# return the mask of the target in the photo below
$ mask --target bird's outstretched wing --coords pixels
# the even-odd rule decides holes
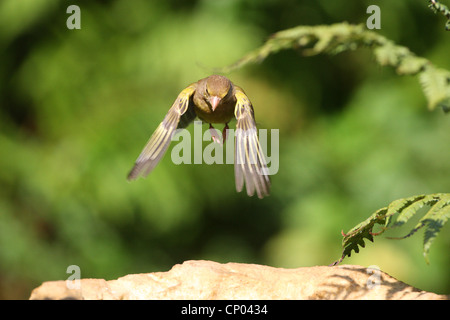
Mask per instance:
[[[136,161],[134,166],[128,176],[128,180],[132,180],[137,178],[141,174],[144,176],[148,175],[155,167],[164,155],[169,146],[176,129],[180,127],[186,127],[188,123],[195,118],[195,112],[192,103],[190,103],[191,97],[195,91],[197,84],[193,83],[182,91],[177,98],[163,120],[152,135]]]
[[[258,139],[256,126],[253,109],[251,103],[243,90],[236,86],[236,99],[235,116],[237,120],[235,138],[235,174],[236,188],[238,192],[242,191],[245,180],[247,193],[250,197],[256,192],[258,197],[262,198],[269,195],[270,191],[270,181],[266,161]]]

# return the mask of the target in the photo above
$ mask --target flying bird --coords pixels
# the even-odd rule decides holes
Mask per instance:
[[[253,107],[249,99],[243,90],[231,82],[228,78],[218,75],[212,75],[191,84],[182,90],[164,118],[141,152],[128,176],[128,180],[133,180],[141,175],[146,176],[152,171],[164,155],[168,148],[176,129],[186,128],[192,121],[198,118],[209,126],[213,140],[220,143],[220,139],[212,124],[225,124],[222,134],[223,141],[225,142],[229,122],[235,117],[237,121],[236,125],[234,161],[236,190],[241,193],[245,182],[247,194],[252,197],[255,193],[261,199],[270,193],[270,181],[266,161],[258,139]]]

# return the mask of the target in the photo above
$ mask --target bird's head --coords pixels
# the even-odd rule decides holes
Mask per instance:
[[[218,75],[213,75],[208,77],[206,83],[206,87],[205,98],[209,103],[213,111],[215,110],[223,98],[227,96],[231,90],[232,84],[231,86],[231,82],[228,78]]]

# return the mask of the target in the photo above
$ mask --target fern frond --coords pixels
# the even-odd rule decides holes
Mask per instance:
[[[446,194],[441,197],[439,201],[435,203],[429,211],[419,222],[425,225],[424,242],[424,251],[423,253],[427,263],[429,263],[428,254],[432,243],[443,226],[447,222],[450,217],[450,194]]]
[[[364,25],[351,25],[347,23],[339,23],[331,25],[307,26],[299,26],[275,33],[259,48],[249,53],[232,65],[216,70],[219,72],[226,73],[252,63],[259,63],[271,54],[287,49],[299,50],[306,56],[321,54],[336,54],[346,51],[354,50],[363,47],[367,47],[373,50],[377,63],[383,66],[392,66],[399,75],[420,75],[420,81],[428,102],[428,106],[431,111],[440,106],[446,112],[450,111],[450,72],[434,67],[430,61],[411,52],[407,47],[401,46],[371,30],[367,30]]]
[[[437,195],[431,195],[435,199],[428,203],[429,205],[434,202],[435,203],[426,214],[422,217],[414,228],[405,236],[391,239],[404,239],[410,237],[420,229],[425,227],[424,239],[424,250],[423,252],[426,262],[429,263],[428,254],[432,243],[436,237],[440,230],[450,217],[450,194],[444,194],[436,200]]]
[[[445,27],[447,31],[450,31],[450,10],[444,5],[440,3],[436,0],[429,0],[430,3],[429,6],[435,13],[439,12],[447,18],[447,22]]]
[[[450,111],[450,74],[447,70],[439,69],[429,66],[420,75],[420,81],[425,94],[428,100],[428,106],[430,110],[432,110],[440,105],[446,112]]]
[[[397,213],[399,213],[403,211],[408,207],[409,207],[414,203],[418,203],[418,201],[423,199],[426,195],[420,195],[418,196],[411,197],[409,198],[399,199],[392,202],[388,205],[388,207],[387,216],[391,216]]]
[[[450,193],[437,193],[439,194],[419,195],[393,201],[387,207],[379,209],[367,219],[353,228],[344,236],[342,244],[343,248],[343,252],[341,258],[332,265],[339,264],[346,256],[350,257],[352,251],[359,252],[359,246],[364,247],[364,237],[373,242],[373,236],[382,234],[386,230],[398,227],[404,224],[419,211],[419,209],[425,206],[429,206],[430,208],[411,231],[406,236],[390,239],[403,239],[411,236],[425,226],[424,243],[424,256],[428,264],[428,255],[430,247],[440,230],[450,217]],[[375,224],[379,224],[384,225],[379,233],[373,233],[372,231]],[[391,226],[389,226],[391,221],[396,214],[396,219]]]
[[[382,208],[377,211],[373,214],[370,217],[353,228],[346,234],[343,235],[342,245],[344,249],[341,258],[337,261],[332,264],[335,265],[339,264],[346,256],[350,257],[352,252],[352,251],[359,252],[359,246],[364,248],[365,244],[364,239],[367,239],[373,242],[373,236],[378,235],[384,232],[384,227],[380,232],[376,234],[373,233],[373,229],[375,224],[386,225],[386,218],[387,208]]]
[[[403,199],[397,200],[393,202],[388,206],[389,210],[388,211],[388,215],[391,216],[398,213],[398,217],[392,227],[398,227],[404,224],[419,210],[424,206],[429,204],[434,199],[434,195],[421,195]],[[394,204],[399,201],[404,202],[405,205],[402,207],[397,209],[395,206],[391,208],[392,204]]]

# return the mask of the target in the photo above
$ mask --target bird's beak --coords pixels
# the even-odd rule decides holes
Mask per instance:
[[[210,104],[212,108],[212,111],[216,111],[215,110],[220,102],[221,98],[216,96],[211,96],[209,102],[210,100]]]

